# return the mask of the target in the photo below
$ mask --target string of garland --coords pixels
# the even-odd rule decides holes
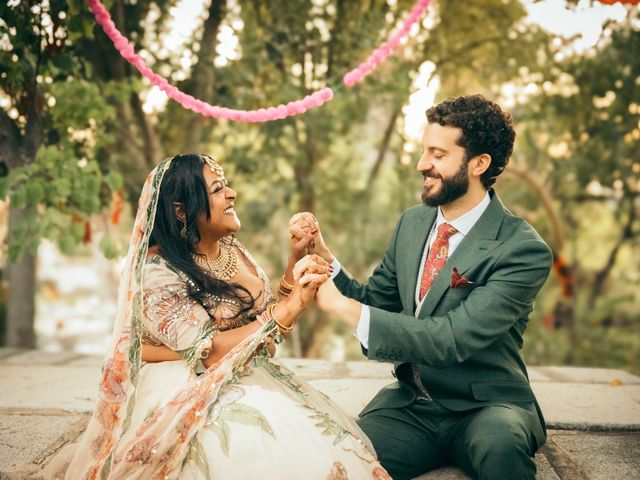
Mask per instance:
[[[231,109],[210,104],[183,92],[156,73],[145,63],[141,56],[135,53],[133,46],[125,36],[117,29],[108,12],[100,0],[86,0],[96,19],[124,59],[131,64],[146,78],[165,93],[169,97],[187,109],[209,117],[222,118],[235,121],[258,123],[282,119],[291,116],[301,114],[310,109],[315,108],[331,100],[334,95],[332,87],[326,87],[302,98],[285,104],[254,110]],[[395,33],[389,35],[388,39],[374,50],[363,63],[344,75],[343,82],[347,88],[351,88],[360,82],[391,54],[400,44],[403,38],[407,36],[413,26],[427,10],[430,0],[418,0],[414,5],[408,18],[404,21],[401,29]]]

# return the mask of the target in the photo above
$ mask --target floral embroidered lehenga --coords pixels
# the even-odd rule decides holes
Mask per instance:
[[[217,298],[197,302],[189,293],[189,278],[158,255],[148,251],[148,239],[153,223],[160,181],[170,162],[166,160],[155,168],[147,179],[141,198],[126,266],[121,280],[113,346],[104,365],[96,408],[85,432],[78,443],[68,450],[50,475],[56,478],[83,479],[247,479],[262,478],[285,479],[343,479],[390,478],[377,461],[367,439],[354,422],[332,402],[267,355],[263,342],[278,331],[272,319],[218,362],[204,370],[199,359],[215,340],[216,333],[252,321],[275,299],[266,276],[239,241],[233,245],[264,281],[263,293],[252,311],[233,320],[234,303]],[[140,362],[141,342],[167,346],[181,355],[181,360],[152,363]]]

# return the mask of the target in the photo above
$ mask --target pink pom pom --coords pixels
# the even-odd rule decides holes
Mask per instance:
[[[205,116],[211,117],[215,117],[216,110],[214,109],[217,107],[207,104],[206,103],[202,113]]]
[[[354,86],[353,85],[353,77],[354,79],[352,72],[349,72],[343,76],[343,83],[348,87]]]
[[[262,108],[260,108],[255,112],[256,116],[255,122],[263,122],[267,120],[267,116],[266,109]]]
[[[196,112],[202,114],[205,112],[205,103],[199,100],[196,100],[191,103],[194,112]]]
[[[287,117],[287,109],[286,105],[282,104],[280,104],[276,109],[277,113],[276,114],[276,118],[279,119],[283,119]]]
[[[168,97],[171,98],[177,102],[179,102],[186,107],[189,103],[188,95],[182,92],[176,88],[172,85],[168,85],[164,90]]]
[[[297,114],[296,107],[294,102],[289,102],[286,106],[286,110],[287,116],[293,116]]]
[[[251,112],[251,121],[254,123],[259,123],[260,121],[260,114],[255,110]]]
[[[131,59],[131,64],[135,67],[140,71],[141,68],[144,68],[145,64],[143,60],[138,54],[134,54]]]
[[[394,34],[393,36],[389,38],[388,43],[390,47],[391,48],[395,48],[399,46],[400,45],[401,35],[397,34]]]
[[[129,61],[133,56],[135,54],[133,46],[129,44],[127,44],[121,51],[122,56]]]
[[[330,88],[324,88],[321,92],[321,99],[325,102],[332,100],[333,96],[333,90]]]
[[[268,108],[267,109],[267,113],[270,119],[275,119],[275,118],[277,114],[277,109],[274,107],[270,107]]]
[[[309,108],[314,108],[319,106],[322,102],[317,92],[314,92],[309,98],[308,105],[309,103]]]
[[[147,77],[152,84],[157,86],[159,83],[162,77],[159,75],[155,73],[152,73],[152,75],[148,77]]]
[[[153,83],[152,77],[154,76],[154,72],[147,66],[143,64],[138,68],[141,74],[148,79]]]
[[[380,50],[375,50],[372,56],[374,62],[379,63],[383,61],[385,57],[385,54]]]
[[[172,90],[170,97],[176,101],[184,105],[187,101],[187,95],[184,93],[176,89],[175,93]]]

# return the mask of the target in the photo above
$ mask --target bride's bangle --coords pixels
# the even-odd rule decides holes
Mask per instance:
[[[288,333],[292,331],[295,325],[295,319],[290,326],[286,326],[282,324],[281,324],[275,316],[274,311],[277,304],[278,303],[273,303],[267,308],[268,316],[272,319],[273,319],[281,333]]]
[[[278,293],[281,295],[285,297],[290,295],[294,287],[294,286],[285,281],[285,277],[286,276],[282,275],[278,289]]]
[[[282,285],[288,289],[288,290],[292,290],[294,287],[294,285],[289,283],[285,280],[285,275],[283,274],[280,280],[281,285]]]

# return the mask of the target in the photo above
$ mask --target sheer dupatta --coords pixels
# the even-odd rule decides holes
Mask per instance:
[[[177,478],[190,447],[190,442],[206,420],[209,409],[215,404],[221,388],[233,378],[236,368],[244,364],[263,340],[277,328],[271,319],[259,331],[245,339],[217,363],[209,368],[187,388],[152,413],[126,442],[122,438],[130,427],[132,413],[135,403],[140,363],[143,305],[143,269],[146,259],[149,239],[153,228],[161,180],[172,162],[170,158],[160,163],[147,177],[141,195],[125,266],[121,276],[112,345],[104,363],[95,410],[66,471],[66,479],[121,479],[125,478],[164,479]]]

